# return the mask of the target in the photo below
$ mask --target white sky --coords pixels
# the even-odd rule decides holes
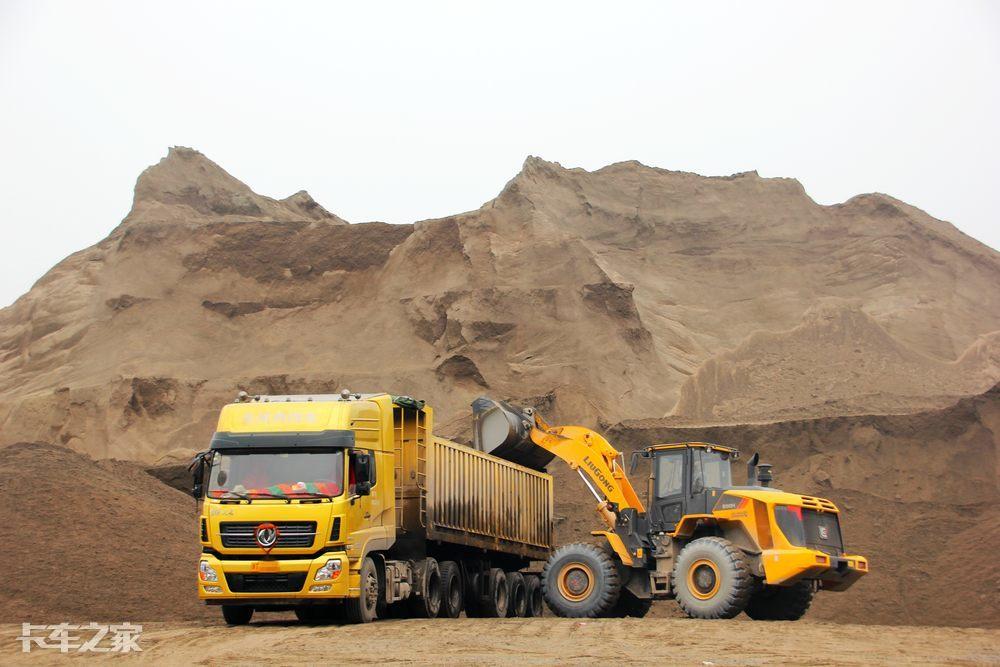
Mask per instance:
[[[127,214],[137,174],[176,144],[197,148],[258,192],[278,198],[306,188],[323,206],[351,221],[409,222],[474,209],[497,193],[529,154],[590,169],[625,159],[712,175],[756,169],[764,176],[795,176],[819,203],[837,203],[861,192],[884,191],[946,220],[994,248],[1000,248],[1000,2],[591,3],[577,2],[329,3],[279,2],[0,2],[0,306],[11,303],[60,259],[103,238]]]

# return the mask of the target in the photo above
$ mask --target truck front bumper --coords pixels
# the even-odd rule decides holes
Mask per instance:
[[[841,591],[846,590],[868,571],[868,562],[865,557],[856,555],[831,556],[818,550],[800,548],[789,550],[765,550],[762,555],[762,560],[766,583],[772,585],[790,585],[803,579],[818,580],[824,590]]]
[[[245,604],[282,606],[349,597],[352,573],[347,555],[343,552],[327,552],[311,560],[293,559],[282,560],[280,556],[273,559],[261,560],[228,560],[209,553],[203,553],[200,558],[215,574],[215,580],[203,576],[199,569],[196,575],[199,598],[207,604]],[[335,577],[317,580],[317,573],[331,560],[340,560],[340,571]],[[357,584],[355,580],[355,596],[357,596]]]

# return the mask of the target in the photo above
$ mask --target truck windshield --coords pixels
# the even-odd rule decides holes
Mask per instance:
[[[696,448],[692,450],[693,456],[692,487],[697,488],[709,488],[724,489],[732,486],[730,456],[728,452]]]
[[[208,491],[209,498],[240,497],[279,497],[338,496],[343,492],[344,460],[343,450],[270,452],[233,450],[235,451],[216,451],[212,461]]]

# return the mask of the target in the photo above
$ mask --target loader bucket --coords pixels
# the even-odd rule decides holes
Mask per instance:
[[[483,396],[472,402],[473,420],[473,445],[475,449],[542,472],[555,455],[538,446],[531,440],[530,435],[534,422],[533,411]]]

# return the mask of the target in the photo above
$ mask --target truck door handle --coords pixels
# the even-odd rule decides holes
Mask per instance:
[[[365,520],[366,519],[371,517],[371,516],[370,512],[366,512],[364,515]]]

